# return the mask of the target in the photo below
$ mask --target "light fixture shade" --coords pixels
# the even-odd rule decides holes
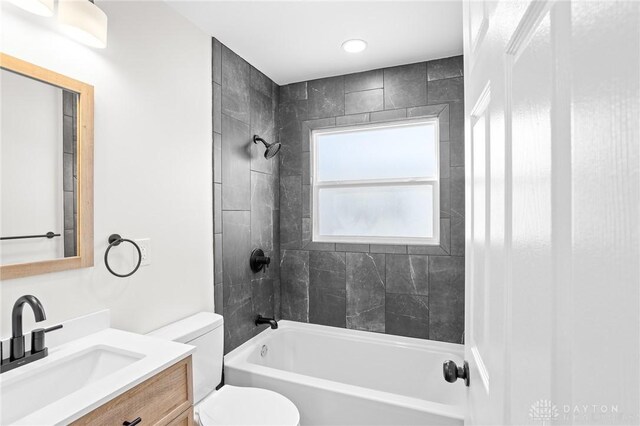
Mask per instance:
[[[38,15],[43,16],[52,16],[54,8],[54,0],[10,0],[11,3],[25,10]]]
[[[60,0],[58,7],[58,20],[68,35],[76,40],[92,47],[101,48],[105,48],[107,44],[107,15],[89,0]]]
[[[342,43],[342,47],[346,52],[351,53],[358,53],[364,51],[367,47],[367,42],[363,40],[359,39],[350,39]]]

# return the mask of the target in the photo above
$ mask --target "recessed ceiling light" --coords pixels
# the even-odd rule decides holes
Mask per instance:
[[[364,40],[358,39],[351,39],[344,42],[343,42],[342,46],[343,50],[344,50],[349,53],[357,53],[361,52],[366,49],[367,45],[367,44]]]

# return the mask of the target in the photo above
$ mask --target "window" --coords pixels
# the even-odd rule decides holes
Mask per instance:
[[[343,128],[321,129],[312,131],[311,164],[313,241],[324,242],[392,244],[414,244],[439,245],[439,152],[438,119],[425,119]]]

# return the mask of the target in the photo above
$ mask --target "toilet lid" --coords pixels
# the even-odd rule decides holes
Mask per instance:
[[[275,392],[265,389],[249,387],[240,387],[225,385],[219,390],[207,397],[198,405],[197,410],[201,424],[208,426],[222,426],[241,425],[264,426],[270,425],[295,426],[299,424],[299,413],[295,405],[287,398]]]

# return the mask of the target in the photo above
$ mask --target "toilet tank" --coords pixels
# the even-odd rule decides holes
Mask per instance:
[[[200,401],[207,395],[215,390],[222,380],[223,358],[223,317],[215,313],[201,312],[151,332],[148,335],[163,339],[191,345],[196,347],[196,351],[192,356],[192,360],[194,395],[194,404]]]

